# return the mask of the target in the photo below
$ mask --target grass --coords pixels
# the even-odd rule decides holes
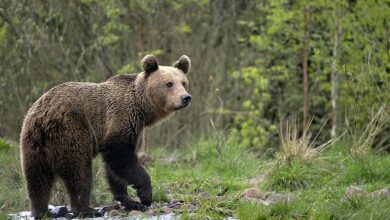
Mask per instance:
[[[154,190],[153,201],[163,203],[173,199],[180,200],[197,205],[198,209],[195,213],[186,212],[182,213],[182,219],[191,219],[220,218],[234,216],[243,219],[386,219],[390,214],[390,198],[370,199],[358,198],[347,198],[343,195],[348,187],[354,185],[358,186],[369,192],[390,186],[390,154],[377,154],[373,151],[366,154],[364,158],[353,156],[351,149],[354,144],[352,140],[345,138],[333,145],[317,152],[312,158],[304,158],[288,155],[288,162],[280,163],[280,157],[272,158],[264,158],[257,156],[252,152],[230,138],[223,140],[202,138],[181,152],[169,152],[159,149],[154,150],[148,153],[154,158],[176,158],[170,162],[157,159],[148,167],[148,171],[151,176]],[[18,148],[13,147],[0,153],[0,217],[10,213],[28,209],[28,203],[21,173]],[[291,203],[278,203],[267,206],[240,200],[239,195],[244,189],[252,186],[247,185],[246,180],[266,173],[265,180],[257,185],[261,190],[269,192],[292,193],[296,199]],[[112,199],[104,179],[104,173],[99,157],[94,163],[94,186],[92,200],[93,205],[101,205],[110,203]],[[64,192],[59,184],[52,200],[52,204],[63,202]],[[299,137],[294,139],[299,142]]]

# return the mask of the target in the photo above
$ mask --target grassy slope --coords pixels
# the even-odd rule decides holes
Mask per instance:
[[[344,192],[348,186],[357,185],[370,192],[379,189],[390,186],[390,155],[371,155],[364,161],[354,159],[350,156],[349,143],[340,143],[323,151],[319,158],[306,162],[292,161],[287,165],[277,167],[275,160],[257,157],[230,140],[222,142],[210,140],[201,140],[185,151],[173,154],[178,158],[177,162],[168,164],[158,160],[149,166],[148,170],[152,177],[155,201],[166,201],[170,197],[188,202],[196,202],[199,208],[196,214],[184,214],[184,217],[202,219],[206,216],[217,218],[227,216],[237,216],[242,219],[331,219],[343,219],[347,218],[360,219],[384,219],[390,215],[390,199],[345,199]],[[3,214],[28,209],[28,203],[23,183],[17,149],[12,149],[6,153],[0,151],[0,210]],[[296,200],[290,204],[275,204],[266,207],[237,200],[237,195],[246,187],[245,180],[267,173],[266,180],[258,185],[263,191],[291,192],[296,196]],[[109,203],[111,198],[104,180],[104,175],[100,165],[100,160],[95,160],[95,182],[92,202],[96,205]],[[58,186],[52,203],[63,203],[64,191]],[[160,149],[150,153],[155,157],[164,157],[173,155]],[[224,194],[223,200],[217,198],[218,194]]]
[[[390,216],[390,199],[383,199],[369,200],[356,198],[350,200],[345,198],[344,194],[347,187],[353,185],[357,185],[370,192],[386,187],[390,187],[390,155],[370,155],[368,159],[364,161],[355,160],[350,155],[347,143],[340,143],[322,152],[320,157],[308,162],[291,161],[289,165],[276,167],[276,161],[262,158],[256,158],[249,152],[242,149],[230,140],[222,144],[221,155],[217,154],[216,142],[211,141],[205,141],[197,144],[188,152],[181,155],[183,162],[170,165],[155,164],[150,170],[155,186],[164,186],[166,191],[174,191],[176,185],[182,186],[187,184],[187,187],[180,187],[181,194],[193,195],[200,191],[207,191],[211,196],[210,200],[199,201],[200,205],[199,217],[209,216],[214,217],[228,216],[232,214],[243,219],[261,219],[265,218],[284,219],[289,218],[328,219],[332,218],[341,219],[345,218],[366,219],[372,218],[381,219]],[[266,207],[244,202],[237,202],[235,199],[238,193],[249,186],[245,185],[245,179],[268,173],[264,182],[257,186],[265,191],[290,192],[296,195],[296,200],[291,204],[277,204]],[[227,193],[228,197],[222,201],[216,200],[216,195],[225,188],[229,189]],[[188,198],[189,201],[194,198]]]

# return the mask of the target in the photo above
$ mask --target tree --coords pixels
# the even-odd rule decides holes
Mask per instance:
[[[334,38],[332,55],[332,59],[331,82],[331,107],[332,105],[331,120],[332,124],[331,131],[331,136],[332,138],[336,137],[336,135],[338,124],[338,108],[337,104],[338,100],[339,76],[337,65],[339,50],[340,44],[341,26],[339,18],[340,16],[340,7],[336,4],[334,11],[334,15],[333,17],[335,21],[334,24],[334,34],[333,32]]]
[[[310,40],[311,22],[311,10],[310,2],[309,4],[305,9],[305,26],[303,44],[303,58],[302,62],[303,84],[303,127],[307,126],[309,114],[309,92],[308,71],[307,73],[308,65],[308,55],[310,47],[309,44]]]

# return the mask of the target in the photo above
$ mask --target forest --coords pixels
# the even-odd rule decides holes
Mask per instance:
[[[43,0],[31,1],[1,0],[0,8],[0,219],[12,213],[28,210],[28,199],[20,166],[19,139],[23,120],[29,108],[43,94],[56,85],[69,81],[102,82],[116,75],[142,72],[141,59],[148,54],[154,54],[162,65],[170,65],[184,54],[191,58],[192,66],[188,77],[192,102],[190,107],[178,112],[163,123],[147,129],[145,146],[139,152],[152,179],[153,191],[153,204],[146,217],[173,213],[183,219],[384,219],[390,215],[390,2],[386,0],[312,0],[85,0],[65,1]],[[102,162],[98,156],[94,162],[94,186],[91,201],[95,207],[109,204],[113,200],[107,188]],[[65,188],[59,182],[52,194],[51,205],[68,205]],[[123,211],[122,216],[134,215]],[[281,201],[269,199],[280,196]],[[129,187],[129,194],[135,191]]]

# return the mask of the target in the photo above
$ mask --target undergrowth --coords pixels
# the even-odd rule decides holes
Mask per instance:
[[[302,160],[297,157],[290,157],[287,162],[281,163],[279,158],[260,157],[250,150],[244,147],[233,138],[222,139],[212,139],[202,138],[195,143],[191,144],[184,151],[170,152],[159,149],[148,152],[155,160],[147,168],[151,177],[154,191],[153,200],[157,203],[163,203],[173,200],[179,200],[196,205],[198,209],[195,213],[184,211],[181,218],[186,219],[222,218],[232,216],[242,219],[384,219],[390,215],[390,198],[371,199],[359,198],[348,199],[344,194],[348,186],[358,186],[369,192],[390,187],[390,155],[370,152],[364,157],[355,157],[352,152],[353,140],[345,138],[317,153],[315,157]],[[6,214],[28,209],[28,202],[20,165],[19,152],[18,148],[13,145],[0,153],[0,203],[1,217]],[[257,187],[266,192],[291,193],[295,199],[290,203],[278,203],[267,206],[240,200],[239,194],[245,189],[251,187]],[[91,203],[96,206],[112,203],[112,197],[109,192],[104,176],[104,171],[101,160],[97,158],[94,162],[94,185]],[[66,192],[59,183],[57,187],[53,192],[52,204],[67,203]],[[248,184],[246,180],[263,175],[265,179],[254,186]]]

